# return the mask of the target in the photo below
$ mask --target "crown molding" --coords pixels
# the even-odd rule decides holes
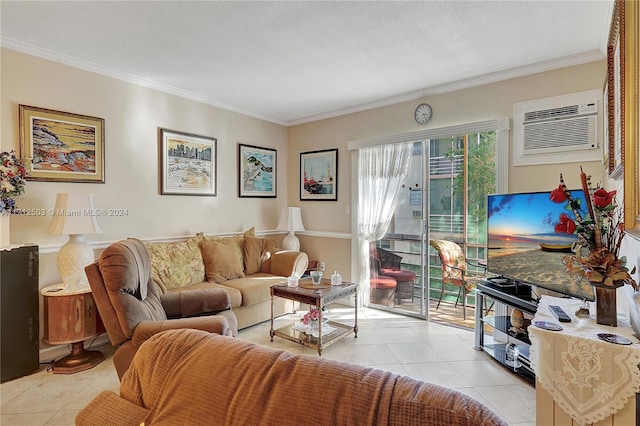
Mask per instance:
[[[218,99],[200,95],[196,93],[184,90],[152,80],[140,77],[133,74],[124,72],[105,66],[30,44],[9,38],[0,36],[0,46],[9,49],[73,67],[137,85],[216,107],[280,125],[287,126],[288,122],[267,115],[244,109],[235,105],[227,103]]]
[[[407,93],[349,107],[291,120],[280,119],[245,109],[218,99],[205,96],[151,80],[88,61],[83,60],[51,50],[9,38],[0,36],[0,46],[13,50],[95,73],[184,98],[283,126],[292,126],[364,111],[436,95],[543,72],[587,63],[605,59],[605,55],[601,50],[596,50],[497,72],[421,89]]]
[[[479,86],[483,85],[539,73],[602,60],[606,58],[605,54],[599,50],[591,51],[556,59],[487,74],[418,90],[404,94],[394,96],[368,103],[356,105],[351,107],[289,121],[287,125],[292,126],[335,117],[419,99],[426,97]]]

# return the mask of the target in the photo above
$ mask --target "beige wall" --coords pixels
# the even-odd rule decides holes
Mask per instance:
[[[289,180],[288,195],[291,202],[301,207],[303,220],[308,230],[326,232],[351,233],[351,215],[345,213],[349,210],[355,214],[356,209],[352,205],[352,187],[351,152],[347,150],[347,141],[412,132],[426,129],[414,122],[413,115],[416,106],[422,102],[428,102],[435,112],[428,128],[437,128],[473,122],[503,118],[513,118],[513,103],[602,88],[606,72],[605,60],[587,64],[428,97],[412,101],[320,121],[289,127]],[[325,202],[299,201],[299,152],[332,148],[339,148],[338,179],[338,202]],[[586,173],[592,175],[594,181],[602,181],[604,177],[604,167],[601,161],[534,166],[512,166],[511,150],[509,156],[509,192],[539,191],[550,190],[557,186],[560,172],[564,173],[569,186],[579,187],[579,165],[583,166]],[[330,264],[342,264],[349,242],[341,238],[335,238],[331,244],[321,237],[309,237],[302,240],[301,247],[308,252],[315,252],[312,257]]]
[[[245,230],[254,225],[258,231],[275,229],[281,207],[286,205],[287,187],[287,131],[285,127],[101,75],[6,49],[1,49],[0,150],[19,150],[18,104],[22,104],[98,117],[105,119],[105,184],[42,182],[28,181],[25,194],[17,201],[20,208],[53,208],[57,192],[94,193],[96,208],[127,209],[128,215],[121,217],[100,217],[99,222],[104,233],[86,237],[96,248],[125,237],[138,237],[143,239],[186,236],[201,231],[208,233],[225,233]],[[217,138],[217,197],[159,195],[158,126]],[[278,149],[278,199],[239,198],[237,194],[237,142]],[[40,245],[40,288],[60,282],[56,264],[57,249],[68,240],[66,236],[51,236],[46,231],[51,217],[11,217],[11,243],[31,242]]]
[[[57,192],[94,193],[96,208],[124,208],[129,212],[126,217],[100,217],[99,221],[104,233],[87,237],[91,242],[111,241],[130,236],[147,238],[191,235],[199,231],[210,233],[240,231],[254,226],[259,230],[276,228],[280,207],[286,204],[287,131],[285,127],[207,105],[10,50],[2,49],[1,148],[19,150],[18,105],[23,104],[105,118],[106,184],[43,182],[28,181],[25,195],[18,200],[21,208],[53,208]],[[158,126],[217,138],[217,197],[159,195]],[[237,193],[237,146],[238,142],[278,149],[279,162],[278,199],[238,198]],[[11,242],[34,242],[44,247],[61,245],[67,237],[48,235],[46,231],[51,217],[11,217]]]

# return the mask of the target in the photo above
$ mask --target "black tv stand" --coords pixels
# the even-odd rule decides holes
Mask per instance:
[[[527,329],[537,309],[537,300],[533,297],[530,285],[501,277],[494,277],[483,280],[477,284],[475,330],[475,342],[474,349],[483,350],[503,365],[531,382],[535,384],[535,375],[529,360],[529,348],[531,344],[528,336]],[[517,332],[513,329],[510,318],[511,313],[515,308],[523,312],[525,319],[524,332]],[[520,366],[516,368],[508,364],[506,346],[513,342],[519,349],[518,359]],[[496,302],[493,307],[499,314],[485,317],[484,306],[490,306],[492,301]],[[485,337],[487,330],[491,333]]]

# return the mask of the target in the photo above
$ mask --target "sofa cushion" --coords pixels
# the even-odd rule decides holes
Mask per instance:
[[[245,275],[251,275],[260,272],[269,272],[269,270],[262,270],[262,265],[264,261],[269,261],[273,251],[275,248],[275,241],[267,239],[249,236],[245,236],[244,241],[244,269]]]
[[[220,240],[206,240],[201,244],[206,275],[207,279],[220,283],[230,279],[245,277],[242,252],[239,249],[237,242],[229,238],[225,238]]]
[[[242,295],[242,306],[248,306],[270,300],[270,287],[277,284],[287,283],[286,277],[276,276],[265,273],[258,273],[253,275],[224,282],[224,285],[230,288],[240,291]]]
[[[183,242],[161,243],[142,242],[150,253],[152,270],[151,273],[153,279],[161,288],[164,293],[170,289],[181,287],[201,282],[205,280],[205,269],[202,255],[197,238],[190,238]]]
[[[197,284],[190,285],[189,290],[194,290],[212,288],[220,288],[225,290],[230,297],[231,305],[232,309],[239,307],[242,303],[242,293],[237,289],[224,285],[230,281],[225,281],[225,284],[219,284],[214,282],[208,281],[204,281]],[[169,290],[168,293],[183,291],[183,289],[178,288]]]

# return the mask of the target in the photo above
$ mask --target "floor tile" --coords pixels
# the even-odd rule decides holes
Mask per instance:
[[[430,345],[424,342],[409,342],[407,343],[392,343],[387,345],[391,351],[400,363],[413,363],[436,362],[440,362],[445,361]]]
[[[445,362],[433,362],[429,363],[420,363],[402,364],[409,376],[416,379],[438,384],[444,386],[453,388],[470,387],[472,386],[449,364]]]

